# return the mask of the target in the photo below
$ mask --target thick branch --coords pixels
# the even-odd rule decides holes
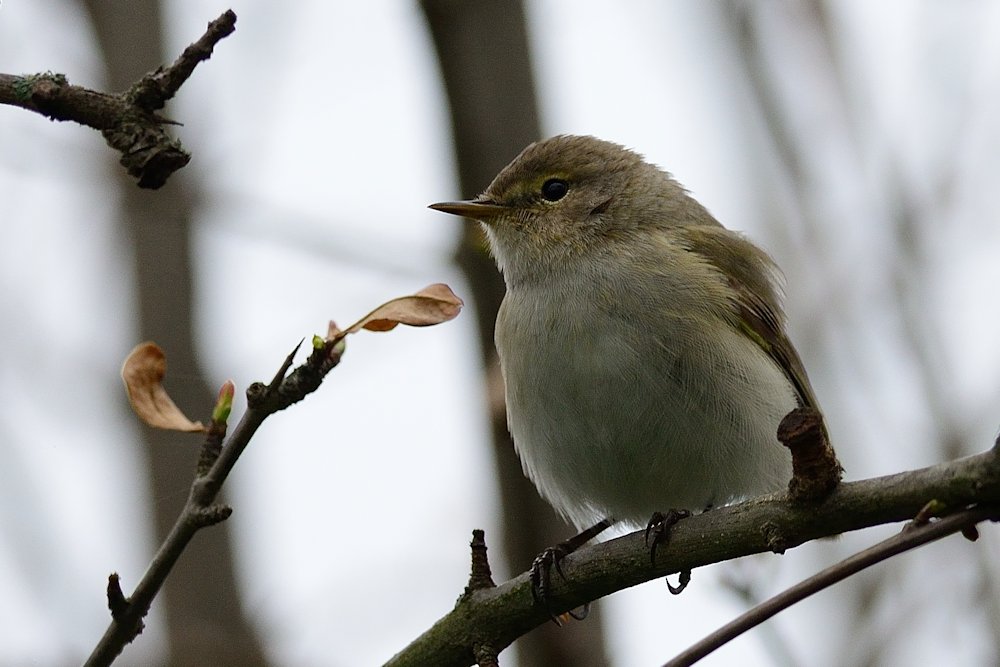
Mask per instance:
[[[209,58],[216,43],[235,30],[236,15],[230,10],[211,23],[203,36],[187,48],[173,64],[148,74],[124,93],[113,95],[70,84],[65,75],[50,73],[17,76],[0,73],[0,103],[24,108],[41,114],[52,120],[71,121],[99,130],[111,148],[121,153],[120,162],[131,176],[136,178],[140,187],[154,189],[161,187],[173,172],[185,166],[190,161],[190,154],[166,131],[165,126],[171,122],[156,114],[188,78],[198,63]]]
[[[882,524],[912,519],[933,499],[955,510],[979,503],[1000,503],[1000,455],[995,448],[983,454],[914,471],[839,485],[824,501],[816,503],[796,503],[783,496],[768,496],[713,510],[682,521],[673,528],[670,542],[657,552],[657,563],[651,566],[642,531],[584,549],[567,557],[561,564],[567,580],[554,576],[549,608],[533,602],[527,572],[495,588],[477,590],[461,599],[454,610],[387,663],[395,667],[407,665],[475,665],[475,648],[486,639],[498,652],[529,630],[548,621],[549,611],[564,612],[619,590],[671,574],[748,555],[769,551],[780,553],[810,540]]]

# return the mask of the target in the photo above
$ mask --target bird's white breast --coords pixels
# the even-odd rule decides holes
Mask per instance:
[[[571,280],[555,280],[509,289],[498,316],[496,339],[505,381],[509,426],[525,470],[542,494],[558,511],[581,527],[606,517],[642,526],[653,512],[674,509],[698,510],[739,497],[782,488],[791,476],[790,456],[775,438],[778,423],[795,405],[794,392],[778,367],[751,341],[709,309],[677,308],[677,300],[693,296],[680,294],[670,275],[635,286],[610,275],[585,279],[576,274]],[[706,324],[719,333],[716,340],[705,340]]]

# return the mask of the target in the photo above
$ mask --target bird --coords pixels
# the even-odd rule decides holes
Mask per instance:
[[[600,530],[613,523],[640,528],[670,509],[681,515],[783,488],[791,477],[791,456],[775,437],[780,420],[796,407],[820,408],[801,360],[787,334],[780,271],[768,254],[740,233],[723,227],[672,175],[626,147],[590,136],[560,135],[528,145],[474,200],[433,203],[430,208],[480,222],[507,289],[496,319],[495,341],[504,383],[508,426],[524,471],[547,502],[576,528]]]

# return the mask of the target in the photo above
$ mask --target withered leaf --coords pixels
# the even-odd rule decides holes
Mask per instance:
[[[161,384],[166,368],[165,354],[159,346],[152,342],[145,342],[138,345],[130,352],[123,365],[121,373],[126,389],[129,401],[136,415],[149,426],[162,429],[186,432],[204,432],[206,427],[200,422],[193,422],[184,415],[174,403]]]
[[[336,331],[332,327],[330,340],[339,340],[362,329],[379,332],[392,330],[399,324],[414,326],[431,326],[451,320],[459,314],[464,302],[445,284],[437,283],[429,286],[412,295],[395,298],[377,307],[367,315],[345,329]]]

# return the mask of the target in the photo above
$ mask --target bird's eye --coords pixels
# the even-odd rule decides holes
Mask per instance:
[[[548,201],[557,201],[563,198],[568,193],[568,184],[565,180],[552,178],[548,180],[542,185],[541,190],[542,197]]]

